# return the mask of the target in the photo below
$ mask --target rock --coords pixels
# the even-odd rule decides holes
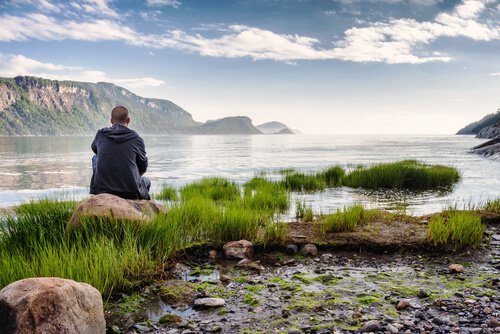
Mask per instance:
[[[291,244],[287,245],[286,249],[286,253],[290,255],[293,255],[297,253],[298,251],[298,246],[294,244]]]
[[[463,265],[457,264],[450,264],[448,267],[449,271],[452,273],[460,273],[464,272],[464,268]]]
[[[239,241],[233,241],[226,243],[223,247],[224,253],[226,257],[230,259],[233,258],[239,259],[252,258],[254,251],[252,243],[246,240],[241,240]]]
[[[389,324],[386,326],[386,330],[392,334],[396,334],[399,333],[398,327],[397,329],[394,325],[390,324]]]
[[[486,321],[487,326],[491,328],[495,328],[500,327],[500,321],[495,318],[491,318]]]
[[[376,320],[370,320],[363,325],[361,329],[362,332],[371,332],[380,331],[382,327],[381,326],[380,322]]]
[[[333,259],[333,255],[329,253],[325,253],[321,255],[321,261],[326,262],[331,261],[329,260]]]
[[[397,303],[396,308],[398,310],[403,310],[407,309],[410,305],[409,301],[405,300],[401,300]]]
[[[67,229],[72,229],[76,227],[81,223],[80,220],[87,219],[111,218],[117,220],[137,221],[142,223],[147,222],[156,214],[160,212],[166,212],[165,208],[153,200],[132,200],[124,199],[114,195],[105,193],[94,195],[80,203],[67,224]]]
[[[291,328],[293,329],[288,330],[288,334],[302,334],[303,332],[299,329],[295,328]]]
[[[225,305],[225,300],[221,298],[203,298],[199,299],[196,299],[193,305],[197,308],[214,308],[221,307]]]
[[[240,268],[254,270],[260,272],[264,270],[265,268],[261,266],[259,261],[252,261],[248,259],[245,258],[238,262],[239,263],[235,266]]]
[[[301,251],[302,254],[306,256],[316,256],[318,253],[317,247],[315,245],[311,244],[308,244],[304,245]]]
[[[429,297],[429,293],[426,291],[422,289],[420,289],[417,295],[420,298],[425,298]]]
[[[159,295],[163,302],[170,306],[179,307],[184,307],[192,304],[196,298],[197,294],[196,286],[193,283],[182,280],[167,280],[159,289]]]
[[[167,314],[166,314],[161,317],[160,316],[159,323],[162,324],[177,324],[181,323],[184,319],[183,318],[179,316],[174,314],[169,313]]]
[[[87,284],[59,278],[28,278],[10,284],[0,291],[0,332],[5,333],[14,333],[18,334],[39,333],[50,334],[67,333],[92,334],[105,333],[105,324],[102,298],[98,290]]]
[[[217,258],[217,251],[215,250],[210,250],[208,254],[209,259],[213,259],[212,260]]]
[[[221,280],[219,281],[226,282],[227,282],[231,280],[233,278],[229,275],[222,274],[219,279]]]

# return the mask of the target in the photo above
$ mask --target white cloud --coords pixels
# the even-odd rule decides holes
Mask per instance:
[[[177,0],[146,0],[148,5],[151,6],[169,6],[175,8],[177,8],[181,6],[181,2]]]
[[[491,76],[500,76],[500,72],[496,73],[491,73],[487,75]]]
[[[346,30],[342,39],[335,41],[333,47],[328,49],[319,48],[320,40],[306,36],[278,34],[268,30],[240,25],[225,27],[219,25],[199,26],[203,29],[217,27],[222,36],[209,38],[199,34],[190,34],[180,30],[171,31],[164,35],[143,34],[128,26],[110,19],[96,19],[84,21],[68,20],[58,20],[43,14],[28,14],[24,16],[0,15],[0,41],[23,41],[32,39],[45,40],[62,40],[67,39],[91,41],[122,41],[132,45],[154,48],[172,48],[197,53],[204,56],[233,58],[240,57],[248,57],[255,60],[268,59],[277,61],[292,62],[299,60],[310,60],[333,59],[358,62],[410,63],[415,64],[440,61],[445,63],[453,59],[449,56],[436,51],[423,52],[418,50],[442,37],[464,37],[479,41],[500,40],[500,28],[497,21],[480,21],[480,16],[493,1],[489,0],[465,0],[450,12],[440,13],[434,20],[420,22],[413,19],[392,19],[387,21],[371,23],[364,27],[354,27]],[[94,3],[97,8],[107,8],[108,0],[85,0],[87,4]]]
[[[96,70],[91,70],[78,66],[68,66],[42,62],[22,55],[4,55],[0,53],[0,76],[8,77],[12,77],[20,75],[25,75],[36,76],[58,80],[68,80],[90,82],[109,82],[132,89],[146,87],[155,87],[165,85],[164,81],[150,77],[134,78],[115,78],[108,76],[105,72]]]

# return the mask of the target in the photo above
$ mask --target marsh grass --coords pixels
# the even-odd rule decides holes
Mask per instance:
[[[403,161],[377,164],[367,168],[361,167],[352,171],[344,177],[342,183],[347,186],[355,188],[359,188],[376,189],[381,188],[392,189],[400,189],[423,190],[441,187],[448,187],[457,182],[460,178],[460,174],[456,168],[438,165],[429,165],[413,160],[405,160]]]
[[[164,185],[159,193],[154,195],[153,197],[160,200],[167,201],[177,201],[179,198],[176,188],[173,187],[168,185]]]
[[[428,236],[435,245],[443,246],[448,244],[460,249],[469,246],[476,246],[481,243],[485,227],[481,222],[481,218],[472,212],[462,211],[449,211],[446,218],[440,215],[432,217],[429,223],[428,230]]]
[[[283,183],[286,188],[290,191],[312,192],[324,190],[326,187],[326,182],[324,178],[321,174],[315,173],[303,173],[295,171],[284,175]]]
[[[359,204],[357,204],[349,207],[345,207],[342,211],[338,209],[336,213],[327,215],[322,217],[321,224],[322,229],[323,233],[334,232],[343,232],[354,231],[356,227],[366,221],[367,215],[363,206]]]
[[[496,198],[498,199],[488,201],[484,204],[483,209],[489,213],[496,214],[500,214],[500,198]]]
[[[327,168],[317,175],[320,177],[323,177],[327,186],[330,187],[334,187],[343,185],[342,184],[342,180],[345,175],[345,171],[341,166],[337,165],[336,166],[332,166]]]
[[[289,195],[282,183],[270,181],[262,177],[255,177],[244,184],[244,202],[245,206],[253,210],[262,210],[274,214],[275,212],[282,213],[289,209],[290,203]]]
[[[209,178],[204,178],[197,182],[186,185],[180,189],[181,197],[184,202],[195,197],[201,197],[210,199],[217,202],[233,201],[241,197],[240,189],[236,183],[224,178],[216,177]]]

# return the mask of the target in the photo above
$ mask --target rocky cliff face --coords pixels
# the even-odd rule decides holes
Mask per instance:
[[[182,132],[182,129],[199,125],[188,112],[171,102],[166,100],[145,98],[138,96],[123,88],[107,83],[99,83],[95,84],[79,82],[46,80],[47,79],[20,76],[13,79],[0,78],[0,135],[76,135],[93,134],[98,129],[109,125],[109,117],[111,109],[117,105],[125,105],[130,110],[132,121],[131,127],[144,133],[171,133]]]
[[[491,139],[500,137],[500,121],[499,123],[489,126],[483,128],[477,133],[476,137],[479,138]]]
[[[217,134],[221,135],[230,134],[261,134],[263,133],[253,126],[251,119],[245,116],[237,116],[235,117],[228,117],[224,118],[214,121],[210,121],[200,126],[191,128],[191,134]]]

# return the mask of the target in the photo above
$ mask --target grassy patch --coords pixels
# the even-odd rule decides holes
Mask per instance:
[[[429,237],[435,245],[445,245],[450,244],[457,248],[463,248],[469,246],[475,246],[480,244],[482,239],[485,227],[481,222],[480,217],[470,212],[451,211],[446,218],[442,216],[435,216],[431,218],[428,228],[428,235]]]
[[[342,183],[347,186],[357,188],[377,189],[381,188],[392,189],[400,189],[423,190],[450,186],[457,182],[460,178],[460,174],[456,168],[438,165],[429,165],[413,160],[405,160],[403,161],[377,164],[366,168],[362,167],[354,170],[344,177]]]
[[[327,215],[322,218],[321,224],[323,232],[340,232],[353,231],[357,225],[362,223],[365,221],[366,215],[363,206],[358,204],[350,207],[346,207],[343,211],[337,210],[337,212],[333,214]]]
[[[237,184],[227,179],[218,177],[212,177],[210,178],[204,178],[197,182],[186,185],[180,189],[181,199],[185,201],[198,197],[210,199],[217,202],[232,201],[240,198],[241,196],[240,190]]]
[[[497,198],[497,199],[489,201],[484,205],[483,209],[489,213],[496,214],[500,214],[500,198]]]
[[[313,173],[304,173],[293,171],[295,172],[288,173],[284,175],[283,183],[286,188],[291,191],[311,192],[316,191],[320,191],[325,189],[326,185],[325,179],[317,174]]]
[[[173,187],[168,185],[164,185],[160,193],[154,195],[154,198],[157,199],[167,201],[177,201],[178,199],[178,195],[177,190]]]
[[[283,213],[290,207],[289,196],[283,184],[281,183],[269,181],[262,177],[255,177],[244,184],[244,200],[245,206],[253,210],[261,210],[273,213],[276,212]]]
[[[338,166],[333,166],[329,167],[322,171],[319,175],[324,178],[325,182],[328,187],[334,187],[342,185],[342,180],[345,175],[345,170],[341,167],[337,165]]]

